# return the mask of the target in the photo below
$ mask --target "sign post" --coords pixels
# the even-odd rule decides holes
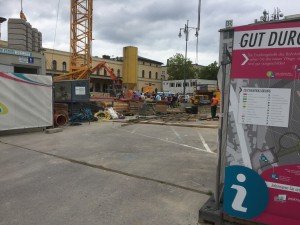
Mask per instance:
[[[226,161],[224,191],[224,213],[229,216],[272,225],[300,225],[300,216],[299,212],[300,206],[300,21],[280,21],[275,23],[249,25],[234,28],[234,41],[232,59],[232,68],[231,72],[227,136],[226,149]]]

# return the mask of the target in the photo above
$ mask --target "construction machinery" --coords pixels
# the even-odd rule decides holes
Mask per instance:
[[[91,101],[90,90],[90,75],[96,72],[98,73],[103,68],[111,78],[112,82],[110,94],[115,97],[122,92],[122,80],[115,74],[113,69],[109,67],[108,63],[104,61],[101,61],[97,64],[93,66],[92,55],[92,44],[93,14],[93,0],[70,0],[71,5],[70,20],[70,55],[69,72],[65,74],[61,74],[57,76],[53,77],[55,102],[60,103],[67,103],[69,110],[70,119],[71,123],[86,120],[90,121],[93,117],[91,112],[96,112],[100,109],[96,102]]]
[[[113,93],[117,94],[122,88],[122,82],[120,78],[116,76],[113,70],[105,61],[99,62],[96,66],[92,67],[92,51],[91,53],[92,45],[93,9],[93,0],[71,0],[70,32],[70,48],[71,52],[70,57],[69,73],[58,75],[53,78],[54,82],[59,82],[65,80],[83,80],[90,79],[90,75],[99,70],[102,69],[106,70],[109,75],[110,75],[112,82]]]
[[[151,83],[150,83],[147,85],[142,87],[142,92],[145,93],[152,94],[154,91],[153,87]]]
[[[116,76],[113,69],[109,67],[108,63],[104,61],[97,64],[97,65],[90,69],[86,68],[82,68],[69,73],[56,76],[53,78],[54,82],[57,82],[69,80],[84,80],[89,79],[90,75],[101,69],[104,69],[109,75],[112,81],[112,88],[114,95],[115,95],[119,94],[122,90],[122,80]]]
[[[210,99],[209,95],[199,94],[194,94],[190,99],[191,103],[195,105],[206,105],[210,104]]]

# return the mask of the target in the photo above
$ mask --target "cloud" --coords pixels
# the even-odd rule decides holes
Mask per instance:
[[[146,1],[134,0],[94,0],[93,21],[94,19],[93,36],[94,40],[93,45],[93,54],[100,56],[104,54],[118,56],[122,56],[122,47],[129,45],[138,46],[140,55],[146,57],[165,63],[168,58],[178,53],[184,53],[185,47],[184,37],[180,39],[178,36],[179,28],[183,27],[188,19],[190,26],[196,26],[197,22],[197,13],[198,1],[166,0],[150,0]],[[206,65],[218,59],[219,43],[219,34],[218,30],[225,26],[225,21],[229,19],[233,19],[235,25],[240,25],[252,23],[255,19],[260,17],[264,8],[272,12],[274,7],[280,7],[285,15],[296,14],[300,6],[299,1],[289,0],[282,1],[280,0],[266,1],[256,0],[244,0],[246,1],[234,0],[229,1],[221,0],[202,0],[201,24],[201,28],[199,36],[199,64]],[[46,1],[34,0],[24,0],[23,3],[25,13],[32,26],[38,28],[43,34],[43,43],[44,47],[52,48],[54,47],[63,50],[69,50],[69,31],[70,27],[69,22],[70,0],[60,0],[59,17],[56,28],[56,20],[58,0],[50,0]],[[0,15],[4,17],[18,17],[20,9],[20,0],[0,0]],[[194,61],[196,57],[195,51],[196,39],[194,35],[195,30],[191,30],[188,45],[188,57]],[[2,37],[6,38],[6,22],[2,27]],[[56,31],[55,43],[54,44],[55,29]]]

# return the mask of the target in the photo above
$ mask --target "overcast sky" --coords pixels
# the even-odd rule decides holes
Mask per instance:
[[[145,57],[165,63],[167,59],[177,53],[184,54],[185,48],[185,42],[184,38],[178,39],[179,28],[184,26],[188,19],[191,26],[197,26],[197,16],[198,0],[94,0],[94,6],[93,55],[101,56],[105,54],[112,56],[122,56],[122,47],[130,45],[135,46],[139,48],[139,55]],[[199,38],[199,57],[198,64],[206,65],[218,59],[219,37],[218,29],[225,27],[225,21],[229,19],[233,19],[234,26],[252,23],[255,19],[261,16],[264,9],[268,10],[270,13],[274,11],[274,7],[279,7],[285,15],[297,14],[300,13],[300,0],[202,0],[201,23],[201,28]],[[60,50],[69,50],[69,22],[70,0],[61,0],[59,10],[58,24],[56,32],[55,44],[54,39],[58,0],[23,0],[23,9],[29,23],[43,33],[43,47],[59,49]],[[15,18],[19,16],[20,6],[20,0],[0,0],[0,16],[7,18]],[[195,63],[196,57],[196,39],[192,29],[188,46],[188,57]],[[1,27],[2,35],[2,39],[7,40],[7,27],[5,22]]]

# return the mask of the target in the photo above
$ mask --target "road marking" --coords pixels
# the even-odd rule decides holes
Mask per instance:
[[[182,139],[178,132],[171,126],[169,126],[173,132],[177,137],[179,139],[182,141]]]
[[[199,131],[197,130],[198,135],[203,145],[207,151],[208,152],[213,153],[207,144],[205,140]]]
[[[204,152],[212,154],[216,155],[214,154],[217,154],[213,152],[209,152],[206,150],[202,149],[192,146],[188,146],[190,145],[183,144],[168,140],[164,139],[151,136],[142,134],[141,133],[137,133],[134,135],[137,135],[153,139],[159,140],[167,143],[171,143],[174,144],[188,148],[194,149],[195,150]],[[121,130],[124,132],[126,132],[132,134],[131,131],[127,131],[122,129],[118,129]]]

